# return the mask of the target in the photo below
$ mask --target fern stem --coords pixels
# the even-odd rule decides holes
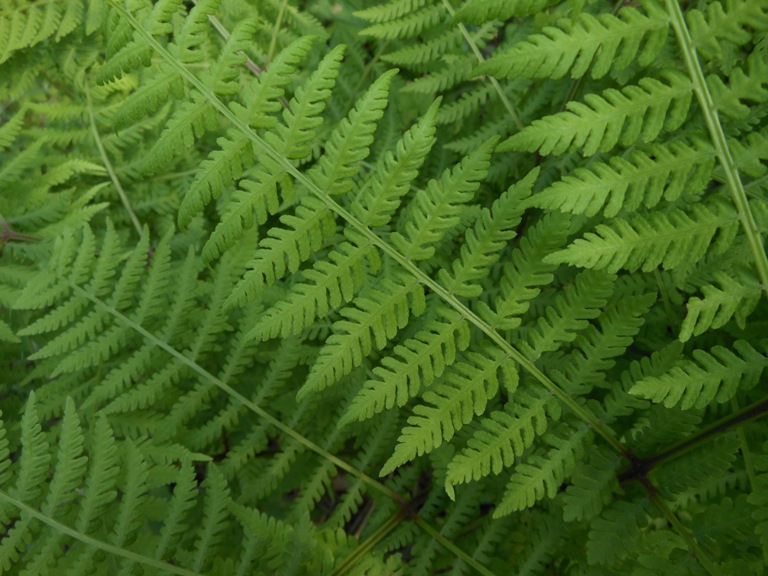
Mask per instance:
[[[643,478],[643,484],[653,502],[662,513],[667,521],[671,524],[686,543],[691,553],[705,570],[712,576],[718,576],[721,574],[706,554],[700,549],[696,540],[675,514],[669,507],[664,499],[659,495],[657,490],[647,478]]]
[[[415,516],[414,520],[415,524],[430,535],[441,545],[452,553],[463,562],[474,569],[479,573],[485,576],[495,576],[493,573],[450,541],[437,531],[430,525],[418,516]]]
[[[311,451],[328,460],[338,467],[354,476],[372,488],[384,494],[402,506],[407,501],[396,492],[313,442],[279,420],[195,362],[113,307],[101,300],[71,281],[65,280],[75,292],[106,311],[121,323],[131,328],[157,347],[163,350],[243,405],[264,420]]]
[[[377,235],[329,196],[319,189],[317,185],[265,141],[244,121],[237,116],[206,86],[193,74],[182,65],[149,33],[139,23],[130,13],[115,0],[109,1],[147,42],[159,54],[189,82],[226,118],[238,129],[247,136],[267,155],[353,228],[404,268],[420,282],[438,295],[448,304],[490,338],[510,357],[526,370],[554,396],[583,421],[589,425],[617,451],[628,459],[631,454],[606,425],[551,380],[531,361],[515,348],[497,331],[473,312],[454,295],[391,245]]]
[[[277,43],[277,38],[279,31],[282,26],[282,23],[288,0],[283,0],[280,6],[277,18],[274,24],[267,57],[267,62],[271,62],[274,55]]]
[[[654,468],[678,457],[686,453],[713,438],[719,436],[734,427],[743,425],[768,414],[768,398],[763,398],[733,414],[727,416],[711,424],[695,435],[679,442],[661,453],[644,458],[634,458],[632,467],[619,475],[619,481],[624,482],[642,477]]]
[[[757,485],[757,481],[754,469],[752,454],[744,431],[744,427],[740,426],[738,429],[741,453],[750,486],[750,491],[754,492]],[[738,412],[739,408],[738,402],[736,398],[732,398],[730,402],[733,412]]]
[[[131,221],[139,236],[143,233],[142,227],[135,213],[132,208],[130,201],[121,184],[105,150],[101,137],[96,124],[91,98],[90,91],[86,82],[85,90],[90,127],[102,161],[117,192],[128,214]]]
[[[407,506],[401,506],[400,510],[395,514],[360,545],[339,565],[335,569],[329,576],[341,576],[346,573],[358,562],[377,544],[390,533],[406,518]]]
[[[496,78],[488,76],[490,81],[511,118],[518,129],[522,130],[525,126],[504,92]],[[475,55],[479,63],[483,63],[485,59],[481,52],[464,25],[458,21],[457,25],[461,33],[471,50]],[[453,19],[455,17],[455,11],[449,0],[442,0],[446,9]]]
[[[735,205],[760,277],[763,292],[768,296],[768,258],[755,220],[750,208],[748,199],[719,118],[715,104],[706,82],[698,56],[680,6],[677,0],[666,0],[667,7],[692,83],[717,154],[725,174],[725,179]]]
[[[0,489],[0,499],[6,502],[39,521],[49,526],[59,533],[68,535],[86,545],[112,555],[121,557],[140,564],[154,568],[161,573],[177,574],[181,576],[199,576],[198,572],[189,570],[148,557],[144,556],[132,551],[94,538],[57,521],[49,516],[31,507]]]

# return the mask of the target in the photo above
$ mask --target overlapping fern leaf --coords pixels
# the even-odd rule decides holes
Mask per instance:
[[[384,3],[215,0],[70,0],[65,3],[14,3],[0,14],[0,209],[0,386],[4,423],[0,428],[0,573],[337,574],[665,574],[761,573],[766,561],[764,378],[768,366],[766,229],[767,5],[745,0],[688,5],[652,0],[618,6],[604,2],[395,0]]]

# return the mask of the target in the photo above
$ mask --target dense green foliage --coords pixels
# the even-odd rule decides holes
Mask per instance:
[[[357,0],[0,0],[0,573],[33,575],[134,574],[365,574],[760,575],[768,561],[768,409],[768,260],[763,236],[768,226],[768,0],[606,2],[601,0],[394,0],[379,4]]]

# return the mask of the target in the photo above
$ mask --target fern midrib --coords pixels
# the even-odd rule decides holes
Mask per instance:
[[[114,0],[110,0],[110,4],[119,12],[144,39],[157,52],[189,82],[225,117],[234,125],[257,144],[268,156],[274,160],[351,226],[361,233],[426,286],[436,293],[452,307],[495,342],[507,354],[522,366],[551,393],[581,419],[587,423],[617,451],[626,456],[629,452],[608,427],[590,412],[579,404],[501,336],[498,332],[480,318],[450,293],[385,241],[380,238],[336,202],[325,194],[307,177],[281,156],[245,123],[242,121],[203,84],[160,45],[136,20],[129,12]],[[258,407],[259,412],[267,413]],[[238,396],[247,402],[246,398]]]
[[[765,295],[768,296],[768,260],[756,222],[750,208],[748,199],[719,118],[715,104],[704,77],[700,62],[681,9],[677,0],[666,0],[667,9],[683,55],[689,75],[718,157],[723,168],[730,193],[739,215],[739,219],[748,241],[761,282],[761,287]]]

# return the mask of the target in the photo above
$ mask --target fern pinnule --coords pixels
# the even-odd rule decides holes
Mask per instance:
[[[552,499],[557,495],[561,486],[570,475],[583,456],[587,445],[594,437],[588,427],[582,425],[576,429],[563,425],[558,430],[548,433],[542,437],[542,441],[547,447],[533,453],[513,469],[503,495],[493,514],[497,518],[532,507],[536,502],[546,498]],[[546,456],[542,453],[547,450]]]
[[[651,77],[642,78],[637,84],[624,87],[621,91],[610,88],[599,94],[589,94],[584,97],[584,103],[572,101],[567,104],[568,111],[541,118],[500,144],[497,151],[538,151],[543,155],[557,154],[580,149],[584,157],[609,151],[618,145],[629,146],[638,142],[651,142],[664,130],[669,131],[677,129],[685,121],[692,98],[690,79],[675,71],[667,71],[660,76],[664,81]]]
[[[652,62],[664,46],[668,31],[668,24],[665,12],[650,2],[646,4],[648,15],[631,7],[624,7],[616,16],[604,13],[596,17],[586,12],[581,12],[574,21],[567,19],[559,20],[556,26],[547,26],[538,34],[531,35],[527,39],[497,53],[477,67],[475,74],[488,74],[501,78],[561,78],[567,74],[574,78],[579,78],[589,72],[592,78],[599,78],[611,71],[622,70],[634,62],[644,67]]]
[[[539,171],[535,169],[519,182],[514,184],[497,199],[490,208],[482,211],[474,227],[467,230],[459,257],[453,261],[451,273],[442,268],[438,273],[438,278],[449,291],[459,296],[469,298],[478,296],[483,292],[479,281],[487,276],[489,268],[499,260],[501,250],[516,236],[516,228],[524,214],[520,206],[529,195]]]
[[[336,383],[362,363],[375,347],[382,350],[399,330],[407,325],[411,316],[421,316],[426,306],[424,288],[408,274],[400,272],[379,280],[364,291],[348,306],[339,311],[342,318],[334,323],[334,332],[329,338],[312,367],[306,381],[298,393],[298,399],[311,392],[318,392]]]
[[[630,389],[631,393],[671,407],[679,405],[684,409],[693,407],[702,408],[715,401],[721,403],[729,401],[740,390],[749,390],[757,384],[763,371],[768,365],[768,356],[740,339],[733,344],[734,351],[722,346],[715,346],[709,353],[701,349],[694,350],[692,359],[683,360],[665,374],[641,379]]]
[[[518,375],[516,366],[499,348],[487,343],[479,352],[463,352],[456,361],[421,397],[421,403],[414,406],[413,415],[408,418],[408,425],[402,429],[397,445],[379,474],[386,475],[398,467],[423,454],[427,454],[453,438],[456,432],[484,413],[488,404],[497,394],[501,386],[508,393],[513,393],[517,387]]]
[[[424,260],[432,257],[435,251],[435,245],[448,231],[459,223],[459,216],[464,205],[472,199],[487,171],[490,164],[490,157],[497,139],[491,139],[463,160],[451,170],[446,170],[438,180],[431,180],[425,190],[420,190],[402,213],[398,227],[399,231],[392,234],[392,242],[406,258],[414,260]]]
[[[599,514],[606,505],[610,504],[614,492],[620,489],[617,482],[617,472],[622,463],[621,458],[604,450],[598,450],[591,453],[586,461],[582,460],[576,464],[572,474],[570,483],[567,487],[563,499],[563,519],[568,522],[584,520],[590,520]]]
[[[466,349],[470,341],[470,330],[468,322],[456,312],[438,306],[435,318],[422,323],[421,328],[414,336],[395,346],[392,354],[383,358],[380,365],[372,369],[376,379],[367,380],[341,420],[339,425],[344,425],[352,421],[370,418],[383,410],[405,405],[409,399],[417,394],[422,387],[428,386],[443,373],[446,367],[454,363],[458,353]]]
[[[701,287],[702,298],[696,297],[690,298],[687,303],[687,313],[680,329],[679,339],[683,342],[689,341],[692,336],[698,336],[709,330],[723,327],[734,317],[738,326],[745,326],[747,317],[752,313],[759,304],[761,292],[757,279],[750,273],[746,271],[737,271],[729,275],[722,271],[715,271],[712,283],[707,283]]]
[[[548,256],[547,261],[554,263],[567,262],[574,265],[617,273],[621,269],[650,271],[660,266],[670,270],[684,265],[690,266],[701,260],[709,250],[714,255],[728,247],[738,230],[738,223],[735,211],[730,205],[715,200],[693,205],[688,210],[672,209],[666,213],[654,212],[649,217],[637,216],[629,219],[615,218],[610,225],[600,224],[595,228],[595,232],[588,232],[565,248]]]
[[[543,392],[518,389],[513,396],[514,400],[506,404],[503,410],[494,411],[488,416],[481,418],[476,429],[461,452],[454,456],[448,466],[445,484],[445,488],[450,497],[455,498],[455,486],[473,481],[492,474],[497,476],[504,469],[512,466],[518,456],[531,446],[537,437],[545,433],[551,421],[557,421],[561,414],[561,408],[554,398]]]
[[[380,267],[379,255],[376,249],[365,243],[365,239],[358,238],[359,243],[341,242],[329,255],[327,260],[318,261],[313,268],[302,272],[305,281],[294,287],[288,298],[280,301],[263,315],[249,333],[249,337],[261,340],[278,337],[286,337],[298,334],[319,317],[326,317],[330,310],[350,301],[362,287],[368,273],[376,274]]]
[[[352,208],[353,214],[365,225],[372,228],[387,225],[399,206],[402,198],[408,193],[413,182],[416,178],[419,170],[435,142],[435,124],[439,109],[440,100],[436,99],[423,116],[405,133],[395,146],[394,153],[387,151],[381,160],[377,162],[376,169],[361,187],[360,191]]]
[[[601,212],[610,219],[621,212],[632,212],[643,206],[651,208],[663,200],[671,202],[683,196],[694,197],[703,190],[711,178],[715,161],[713,149],[698,140],[692,147],[683,142],[671,142],[665,145],[652,145],[646,149],[638,148],[626,156],[613,156],[606,162],[598,162],[577,168],[558,181],[536,194],[528,201],[530,205],[550,210],[555,209],[574,214],[593,216]]]

